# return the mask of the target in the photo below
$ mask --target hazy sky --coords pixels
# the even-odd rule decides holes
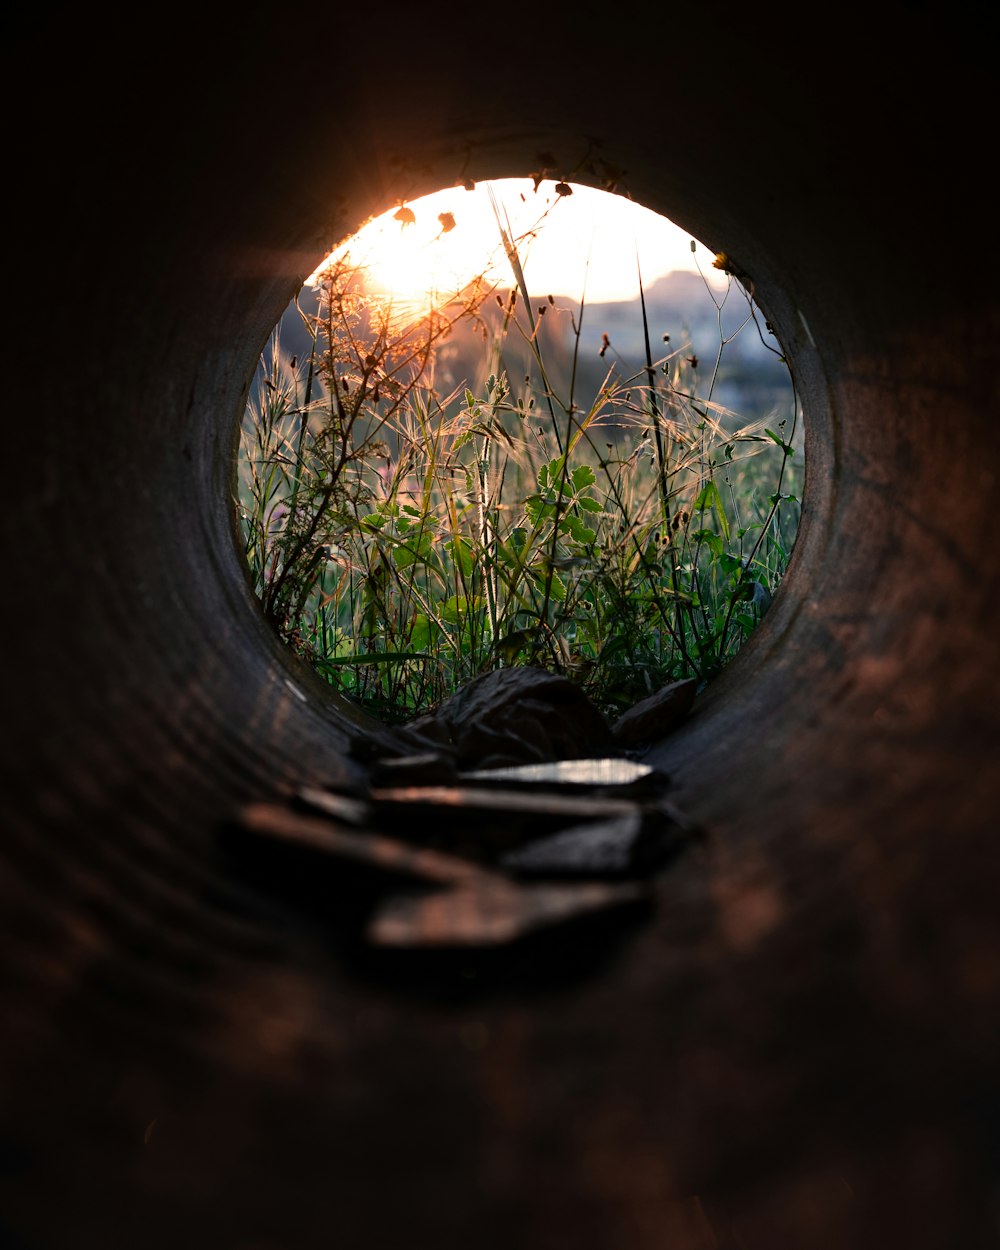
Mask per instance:
[[[699,243],[692,253],[691,236],[660,216],[622,197],[573,184],[571,195],[557,195],[553,180],[542,181],[536,193],[531,178],[478,183],[473,191],[453,187],[407,203],[375,219],[350,242],[352,258],[370,265],[370,279],[405,301],[423,296],[430,290],[456,290],[493,262],[492,277],[504,286],[514,281],[500,239],[489,192],[490,186],[515,238],[537,227],[535,238],[522,237],[518,249],[530,296],[564,295],[579,300],[586,284],[587,303],[637,298],[636,248],[645,286],[674,269],[701,270],[713,284],[724,279],[712,266],[713,253]]]

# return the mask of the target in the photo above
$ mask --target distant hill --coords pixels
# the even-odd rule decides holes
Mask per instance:
[[[675,353],[697,357],[706,389],[718,355],[721,333],[732,340],[725,347],[713,397],[715,401],[749,421],[789,406],[790,392],[787,370],[774,353],[780,346],[766,330],[762,314],[757,313],[758,329],[752,321],[745,325],[750,308],[735,283],[727,296],[709,289],[698,274],[677,270],[654,281],[644,293],[653,361]],[[576,364],[576,402],[587,407],[603,383],[609,368],[614,367],[620,380],[636,377],[644,382],[645,349],[640,299],[590,304],[580,310],[579,303],[559,295],[551,307],[544,292],[532,303],[547,310],[540,318],[538,340],[555,392],[567,395],[573,367],[576,327],[581,331]],[[442,390],[468,386],[476,393],[485,382],[483,339],[470,322],[461,322],[440,347],[435,381]],[[529,348],[513,333],[504,348],[503,363],[515,391],[533,369]],[[303,357],[309,350],[309,338],[296,311],[290,307],[279,324],[283,355]],[[495,327],[502,315],[494,300],[483,307],[483,316]],[[606,334],[611,345],[601,356],[602,336]]]

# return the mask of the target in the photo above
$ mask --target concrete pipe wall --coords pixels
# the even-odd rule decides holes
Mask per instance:
[[[299,4],[105,11],[58,5],[23,13],[9,29],[8,243],[3,648],[4,660],[0,1228],[15,1247],[271,1250],[318,1246],[704,1248],[990,1247],[1000,1239],[1000,1165],[996,453],[998,308],[994,202],[985,190],[996,76],[980,31],[921,2],[807,13],[801,6],[692,10],[540,3],[519,11],[392,5],[366,11]],[[786,581],[757,637],[698,705],[686,729],[653,751],[710,837],[658,883],[656,912],[592,968],[568,967],[453,994],[431,979],[350,967],[323,926],[232,873],[216,834],[243,801],[345,776],[346,719],[270,634],[247,587],[230,506],[238,418],[260,348],[288,300],[329,246],[376,211],[459,179],[534,173],[549,153],[560,176],[597,184],[607,176],[746,270],[789,356],[806,411],[808,476],[801,534]]]

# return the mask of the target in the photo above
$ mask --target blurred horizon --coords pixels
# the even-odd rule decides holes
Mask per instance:
[[[414,306],[457,291],[481,273],[503,287],[515,282],[501,236],[501,225],[513,238],[531,297],[559,296],[594,303],[627,302],[639,298],[639,271],[647,289],[659,278],[676,271],[699,274],[710,285],[722,290],[727,279],[713,267],[714,253],[668,219],[616,193],[568,183],[527,179],[496,180],[444,189],[397,206],[373,219],[329,256],[306,281],[309,286],[332,258],[349,251],[353,262],[364,266],[370,287]]]

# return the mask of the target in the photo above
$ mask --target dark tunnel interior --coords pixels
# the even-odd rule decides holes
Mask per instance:
[[[10,41],[16,231],[9,244],[7,505],[4,511],[6,710],[0,766],[6,803],[0,858],[3,987],[0,1233],[24,1250],[176,1246],[277,1250],[324,1245],[717,1250],[1000,1246],[1000,913],[997,908],[998,550],[995,543],[998,287],[980,127],[995,116],[995,70],[978,31],[902,2],[821,19],[814,38],[793,6],[725,7],[702,20],[542,4],[502,17],[486,36],[480,15],[391,5],[379,15],[290,4],[174,10],[157,33],[67,6],[18,18]],[[708,836],[657,880],[653,910],[631,929],[498,963],[479,983],[414,961],[379,967],[347,959],[321,906],[306,913],[233,870],[217,835],[242,805],[313,785],[351,784],[364,770],[348,751],[354,715],[275,639],[256,607],[235,538],[231,499],[238,420],[261,347],[289,299],[333,243],[391,204],[463,180],[531,174],[552,154],[562,178],[617,187],[740,262],[787,351],[806,415],[807,479],[801,531],[782,591],[749,646],[699,700],[684,727],[648,750]]]

